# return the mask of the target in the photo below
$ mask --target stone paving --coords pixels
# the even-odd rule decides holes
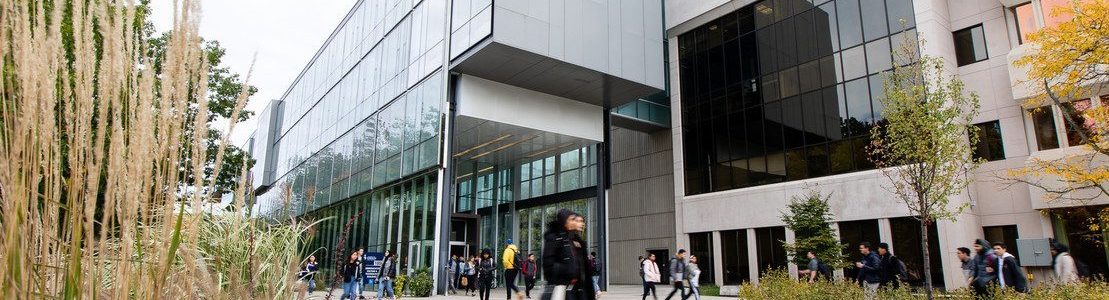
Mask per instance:
[[[625,300],[642,299],[642,287],[637,285],[614,285],[609,287],[608,291],[602,293],[600,300]],[[425,299],[446,300],[477,300],[478,296],[467,296],[463,293],[448,295],[437,295]],[[490,291],[490,300],[498,300],[505,299],[506,294],[503,288],[497,288]],[[663,285],[658,285],[656,289],[660,300],[664,299],[673,290],[669,286]],[[312,300],[320,300],[327,299],[327,292],[323,291],[317,291],[305,298]],[[375,299],[376,295],[376,290],[372,291],[364,291],[362,295],[368,299]],[[713,300],[734,299],[734,297],[718,297],[702,296],[701,300]],[[330,299],[338,300],[342,293],[342,289],[335,289]],[[538,299],[542,287],[536,287],[532,292],[532,299]],[[673,300],[681,299],[676,294]]]

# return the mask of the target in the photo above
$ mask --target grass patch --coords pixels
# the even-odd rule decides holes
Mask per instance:
[[[700,294],[703,296],[720,296],[720,287],[715,285],[701,285],[699,288]]]

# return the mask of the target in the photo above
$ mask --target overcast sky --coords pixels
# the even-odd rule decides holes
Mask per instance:
[[[257,86],[258,90],[246,107],[259,113],[268,101],[279,98],[300,72],[357,0],[200,0],[203,13],[200,28],[201,35],[206,39],[218,40],[227,51],[223,62],[235,72],[245,76],[255,55],[257,55],[250,84]],[[152,20],[159,31],[168,30],[172,25],[172,0],[152,0]],[[255,120],[249,120],[238,125],[232,136],[233,145],[242,145],[255,128]]]

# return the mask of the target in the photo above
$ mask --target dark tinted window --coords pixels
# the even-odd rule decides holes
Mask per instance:
[[[1051,107],[1042,107],[1035,109],[1029,110],[1033,124],[1038,148],[1038,150],[1045,150],[1059,148],[1059,143]]]
[[[880,121],[880,105],[875,103],[881,90],[880,73],[891,68],[889,20],[897,18],[886,11],[912,14],[911,6],[896,6],[893,0],[848,0],[826,1],[763,0],[739,9],[679,36],[678,47],[686,191],[688,195],[871,169],[863,149],[871,127]],[[860,1],[874,7],[860,8]]]
[[[954,32],[953,35],[955,45],[957,64],[962,66],[985,60],[988,58],[983,28],[981,24]]]
[[[979,140],[974,148],[973,157],[983,159],[988,161],[992,161],[1004,159],[1005,155],[1002,140],[1001,130],[999,122],[997,120],[973,125],[978,128]]]
[[[714,268],[713,255],[712,232],[704,232],[702,233],[695,233],[689,234],[690,254],[697,257],[697,264],[702,273],[699,278],[699,282],[703,284],[711,284],[714,280]]]
[[[729,231],[721,231],[721,245],[723,282],[727,285],[736,285],[750,280],[747,239],[746,230],[731,230]]]

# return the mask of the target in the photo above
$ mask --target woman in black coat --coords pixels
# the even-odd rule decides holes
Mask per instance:
[[[544,235],[544,242],[542,253],[543,272],[548,284],[545,289],[543,299],[550,299],[556,286],[566,286],[565,300],[596,300],[592,285],[590,265],[587,263],[586,244],[579,234],[583,229],[584,225],[580,218],[575,218],[578,214],[566,209],[561,209],[556,215],[555,220],[549,223],[547,231]]]

